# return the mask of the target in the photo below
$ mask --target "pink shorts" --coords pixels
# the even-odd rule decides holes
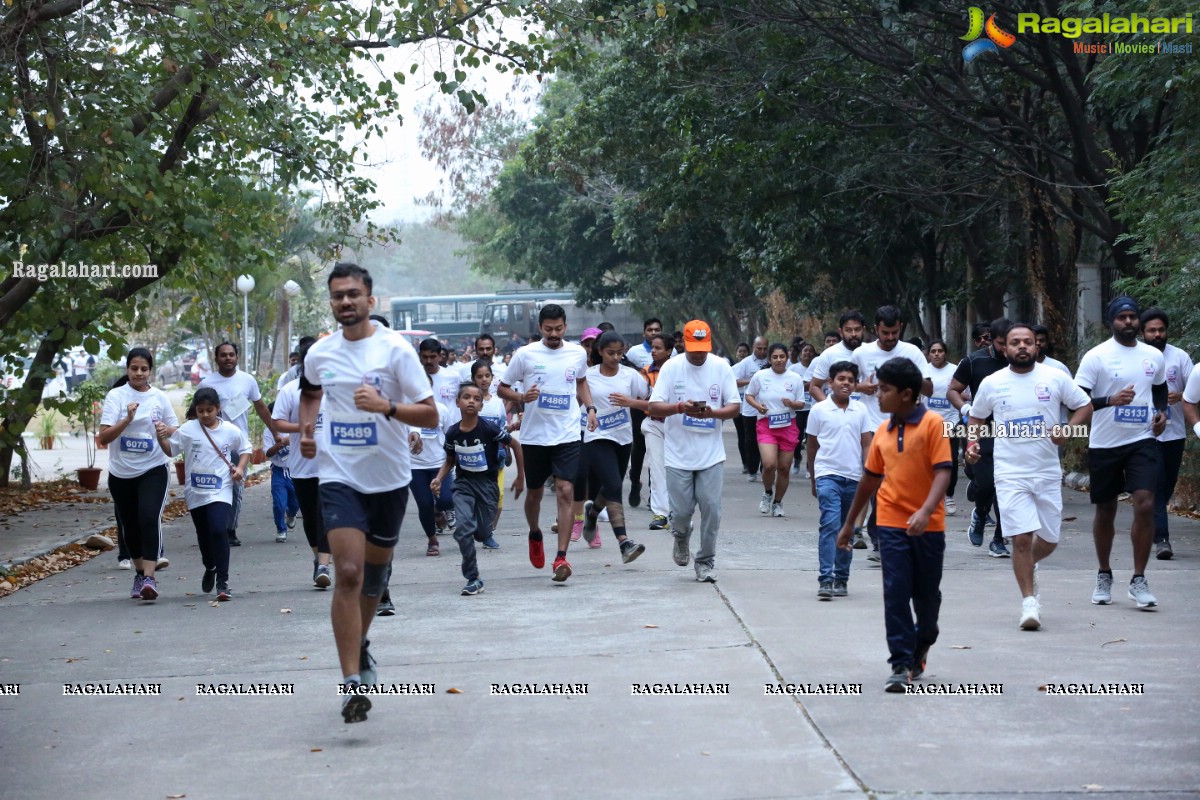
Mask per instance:
[[[757,420],[756,427],[756,439],[759,444],[775,444],[782,451],[789,452],[794,451],[799,442],[799,431],[793,419],[787,426],[776,428],[769,427],[769,419],[765,417]]]

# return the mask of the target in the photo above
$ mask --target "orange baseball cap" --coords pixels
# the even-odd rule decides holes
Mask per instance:
[[[684,326],[683,333],[685,352],[712,352],[712,332],[710,327],[704,320],[691,320]]]

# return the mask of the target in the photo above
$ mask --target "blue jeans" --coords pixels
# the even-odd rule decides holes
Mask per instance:
[[[277,533],[286,533],[287,529],[285,515],[294,517],[299,509],[299,501],[289,474],[284,468],[272,464],[271,469],[271,490],[274,521]]]
[[[449,472],[442,483],[440,492],[435,501],[429,485],[440,469],[425,469],[413,468],[411,474],[410,491],[417,505],[419,521],[426,536],[431,537],[436,536],[435,519],[435,509],[444,512],[455,507],[453,493],[455,484],[453,471]]]
[[[819,582],[839,581],[847,583],[853,555],[852,551],[839,550],[836,546],[837,534],[846,519],[858,485],[858,481],[835,475],[817,477],[816,487],[819,510],[819,540],[818,544],[819,564]]]

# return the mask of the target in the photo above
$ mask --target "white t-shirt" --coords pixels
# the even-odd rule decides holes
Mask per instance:
[[[551,349],[539,341],[518,348],[509,365],[503,383],[510,386],[520,381],[527,391],[537,385],[540,394],[534,402],[526,404],[521,429],[521,444],[548,446],[578,441],[580,410],[577,398],[577,382],[586,378],[587,358],[584,348],[577,344],[563,342],[558,349]]]
[[[1046,366],[1054,368],[1064,372],[1069,375],[1071,374],[1069,367],[1065,363],[1048,356],[1039,363],[1041,363]]]
[[[480,411],[479,416],[491,422],[499,428],[507,428],[507,410],[504,401],[493,393],[483,404]]]
[[[1127,348],[1111,338],[1090,350],[1084,355],[1074,381],[1094,396],[1112,396],[1133,384],[1135,393],[1133,403],[1125,406],[1109,406],[1094,412],[1088,445],[1093,448],[1113,448],[1153,437],[1152,422],[1154,412],[1151,389],[1154,384],[1166,383],[1164,355],[1155,348],[1140,341]]]
[[[216,428],[205,431],[198,420],[190,420],[181,425],[170,438],[169,445],[173,455],[183,453],[185,457],[185,475],[184,492],[186,504],[189,510],[215,502],[233,503],[232,479],[226,460],[236,467],[240,453],[248,451],[250,447],[248,437],[236,426],[224,420],[220,420]],[[209,440],[209,435],[225,459],[218,454]]]
[[[710,353],[702,366],[694,366],[685,357],[669,359],[661,368],[659,376],[650,398],[651,402],[675,403],[706,400],[710,409],[721,408],[738,398],[738,388],[732,367],[723,359]],[[664,462],[667,467],[690,470],[702,470],[725,461],[725,450],[722,435],[722,420],[712,417],[696,418],[681,414],[671,414],[664,419]]]
[[[814,461],[814,473],[816,477],[838,476],[857,481],[861,479],[863,466],[862,433],[874,433],[875,427],[871,425],[866,408],[861,402],[850,398],[845,409],[839,408],[830,396],[813,406],[810,412],[806,429],[807,436],[815,436],[819,446]]]
[[[804,399],[803,377],[786,368],[782,375],[775,373],[772,368],[768,367],[755,373],[746,389],[746,394],[754,396],[758,402],[766,406],[768,411],[766,415],[755,413],[758,419],[768,418],[771,428],[781,428],[793,424],[796,411],[783,405],[784,398],[799,402]]]
[[[458,420],[457,405],[454,412],[438,401],[439,424],[432,428],[411,429],[419,433],[422,443],[422,449],[420,453],[411,455],[412,467],[416,469],[439,469],[445,461],[445,432]]]
[[[288,381],[278,392],[274,405],[272,418],[299,424],[299,400],[300,396],[299,379]],[[306,459],[300,454],[299,441],[301,432],[289,433],[291,443],[287,465],[291,477],[304,479],[319,477],[318,459]],[[325,400],[323,396],[314,428],[315,441],[320,442],[324,419]]]
[[[843,342],[837,342],[826,349],[815,358],[811,364],[812,370],[810,380],[815,379],[825,381],[829,380],[829,370],[832,364],[842,361],[853,361],[854,351],[848,349]]]
[[[432,390],[435,402],[450,407],[457,407],[457,394],[461,383],[469,381],[469,377],[464,379],[457,365],[452,367],[439,367],[438,371],[431,376],[426,376],[432,378]]]
[[[226,377],[215,371],[210,373],[203,378],[199,386],[212,388],[217,391],[221,404],[220,417],[235,424],[248,437],[248,413],[254,402],[262,398],[256,379],[244,371],[236,370],[233,375]]]
[[[958,365],[948,362],[939,370],[930,363],[925,364],[924,377],[929,378],[934,386],[932,396],[926,399],[928,408],[942,416],[944,420],[958,422],[960,418],[959,413],[948,400],[948,389]]]
[[[753,353],[736,364],[733,368],[736,381],[749,381],[760,370],[768,366],[769,360],[756,358]],[[748,384],[738,387],[741,404],[741,416],[757,417],[757,411],[745,401],[745,396],[748,390]]]
[[[294,380],[297,380],[299,376],[299,365],[292,366],[281,375],[277,381],[276,386],[277,391],[287,384]]]
[[[372,385],[387,400],[399,403],[417,403],[432,395],[427,376],[414,349],[404,337],[376,323],[373,335],[357,341],[346,340],[342,331],[320,340],[308,350],[303,373],[307,381],[324,389],[325,424],[317,439],[320,482],[340,483],[362,493],[379,493],[407,486],[411,481],[408,426],[379,414],[362,411],[355,407],[353,393],[362,385]]]
[[[271,464],[285,470],[289,466],[293,440],[298,444],[299,438],[299,434],[281,434],[287,436],[289,440],[289,444],[282,447],[273,455],[268,457]],[[269,428],[264,430],[262,438],[262,444],[264,453],[274,446],[277,440]]]
[[[924,376],[928,362],[921,350],[908,342],[898,341],[890,351],[884,351],[877,342],[864,344],[855,351],[853,359],[859,370],[859,382],[877,383],[876,373],[879,367],[891,360],[898,358],[905,358],[912,362]],[[870,395],[862,395],[861,400],[866,408],[875,429],[886,420],[879,408],[878,393]]]
[[[1168,343],[1163,351],[1165,372],[1168,390],[1169,393],[1182,392],[1189,382],[1192,371],[1192,363],[1188,354],[1183,350]],[[1183,411],[1180,402],[1167,406],[1167,425],[1162,434],[1156,438],[1160,441],[1173,441],[1186,438],[1186,429]]]
[[[1058,448],[1050,439],[1052,427],[1060,422],[1060,411],[1063,406],[1074,410],[1090,403],[1090,397],[1064,373],[1052,367],[1035,363],[1031,372],[1020,374],[1008,367],[984,378],[971,407],[970,416],[982,419],[993,416],[996,430],[994,445],[996,479],[1037,476],[1061,480],[1061,467]]]
[[[634,364],[637,368],[641,369],[652,363],[652,356],[648,345],[642,341],[627,348],[626,356],[630,362]]]
[[[584,431],[584,441],[609,440],[621,445],[632,444],[633,438],[632,417],[630,408],[613,405],[609,400],[609,394],[619,393],[636,399],[645,399],[649,394],[649,386],[644,377],[636,370],[624,365],[619,365],[616,376],[604,376],[599,365],[588,368],[586,375],[598,422],[596,431]]]
[[[115,425],[127,416],[127,406],[135,401],[139,404],[133,418],[123,432],[107,446],[110,475],[120,478],[134,478],[156,467],[166,464],[169,460],[158,444],[154,423],[161,421],[172,428],[178,425],[178,419],[166,395],[159,389],[151,387],[145,392],[139,392],[126,384],[109,391],[103,403],[100,423],[101,427]]]

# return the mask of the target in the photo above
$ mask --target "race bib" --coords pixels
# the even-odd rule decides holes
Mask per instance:
[[[286,459],[290,454],[290,445],[282,447],[277,453],[275,457],[279,459]]]
[[[150,452],[153,448],[153,441],[149,439],[121,436],[119,442],[119,448],[121,452],[141,454]]]
[[[852,393],[849,399],[861,402],[863,401],[863,395],[858,393]]]
[[[475,445],[455,445],[455,454],[458,467],[471,472],[486,472],[488,467],[483,444]]]
[[[1114,422],[1121,424],[1138,425],[1145,425],[1150,421],[1149,406],[1141,406],[1127,405],[1125,406],[1114,406]]]
[[[204,473],[191,473],[190,479],[192,488],[210,491],[220,490],[223,485],[223,480],[220,475]]]
[[[331,415],[331,419],[329,423],[329,439],[331,448],[344,451],[376,451],[378,447],[378,434],[376,421],[368,418],[357,418],[353,416],[340,417]]]
[[[221,400],[222,405],[221,410],[227,420],[233,421],[245,415],[251,404],[245,395],[239,394],[226,397],[222,395]]]
[[[807,407],[811,408],[814,403],[813,397],[810,393],[806,391],[803,396],[803,399]]]
[[[929,409],[949,409],[951,406],[947,398],[943,397],[931,397],[927,399]]]
[[[715,430],[717,420],[714,418],[698,418],[687,415],[683,415],[682,420],[683,427],[699,430]]]
[[[603,415],[598,418],[598,429],[602,431],[607,431],[628,426],[631,421],[628,409],[622,407],[609,412]]]
[[[1009,420],[1005,425],[1007,437],[1011,439],[1028,440],[1043,438],[1049,433],[1042,414]]]
[[[537,407],[548,411],[559,412],[568,412],[571,404],[571,395],[564,394],[539,393],[537,400]]]
[[[771,413],[767,416],[769,428],[775,429],[791,426],[792,416],[789,412],[780,412],[778,413]]]
[[[420,428],[420,439],[438,439],[440,432],[440,428]]]

